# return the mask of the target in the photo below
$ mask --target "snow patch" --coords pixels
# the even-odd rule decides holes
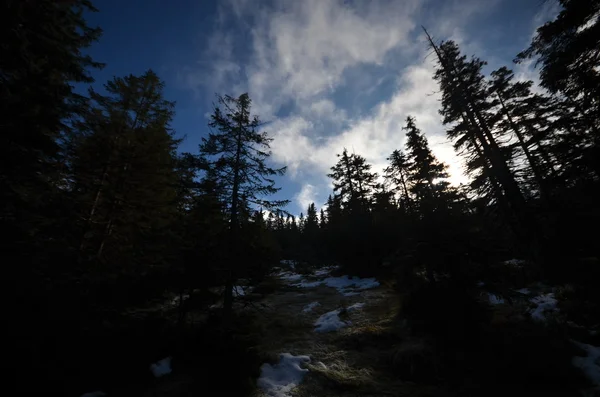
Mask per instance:
[[[526,260],[518,259],[512,259],[504,261],[504,264],[507,265],[516,267],[520,267],[524,266],[527,262]]]
[[[514,291],[517,292],[521,294],[528,295],[531,293],[530,289],[528,288],[522,288]]]
[[[337,269],[337,266],[326,266],[328,267],[324,267],[314,272],[314,275],[317,276],[326,276],[330,274],[333,270]]]
[[[335,331],[344,327],[350,324],[340,320],[339,315],[341,311],[338,309],[324,314],[318,318],[314,325],[315,325],[315,332],[323,333]]]
[[[283,265],[286,265],[290,267],[292,269],[294,269],[297,263],[295,260],[282,260],[279,262]]]
[[[151,364],[150,369],[154,376],[158,378],[171,373],[172,371],[171,366],[171,362],[172,358],[171,357],[167,357],[155,363]]]
[[[303,312],[307,313],[312,311],[315,308],[321,305],[320,304],[319,302],[313,302],[309,304],[308,304],[303,308]]]
[[[279,397],[286,397],[291,396],[291,392],[302,380],[308,371],[308,369],[302,368],[300,364],[306,364],[311,362],[309,356],[294,356],[289,353],[281,353],[279,363],[273,365],[266,363],[261,366],[261,374],[257,381],[257,386],[263,390],[268,396]]]
[[[575,356],[572,360],[572,365],[581,369],[587,378],[597,386],[600,386],[600,347],[593,346],[591,345],[573,341],[574,344],[586,352],[586,357]]]
[[[281,272],[279,275],[280,278],[287,281],[293,282],[298,281],[303,279],[303,275],[291,272]]]
[[[347,311],[351,311],[362,308],[365,304],[363,303],[355,303],[347,308]]]
[[[248,293],[252,291],[253,287],[249,286],[233,286],[233,292],[234,296],[242,297],[246,295],[246,293]]]
[[[371,289],[379,286],[381,284],[374,278],[370,278],[362,279],[358,277],[350,277],[346,275],[339,277],[329,277],[322,280],[308,282],[304,280],[301,281],[297,284],[295,286],[303,288],[311,288],[323,285],[337,289],[338,291],[346,296],[357,295],[352,289],[357,290],[362,290]]]
[[[336,309],[338,310],[331,311],[324,314],[317,319],[315,323],[315,332],[323,333],[335,331],[345,327],[352,323],[348,321],[343,321],[339,318],[339,314],[344,310],[342,309]],[[356,303],[346,308],[347,313],[359,309],[364,306],[364,303]]]
[[[490,293],[488,293],[488,295],[489,303],[492,305],[498,305],[506,303],[503,297]]]
[[[547,294],[543,294],[535,297],[530,300],[530,302],[537,306],[529,311],[529,312],[534,320],[539,321],[547,321],[546,314],[560,311],[557,307],[557,301],[555,298],[554,293],[549,293]]]

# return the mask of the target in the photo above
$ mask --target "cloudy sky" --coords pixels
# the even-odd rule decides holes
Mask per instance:
[[[288,165],[288,174],[277,182],[283,188],[277,197],[293,200],[287,210],[294,213],[302,212],[312,200],[320,207],[331,192],[331,184],[326,175],[343,148],[366,157],[376,172],[383,168],[390,153],[404,144],[403,121],[409,115],[415,116],[419,127],[425,132],[436,155],[449,165],[453,183],[465,182],[461,160],[455,156],[446,138],[439,114],[439,89],[432,79],[434,59],[427,47],[421,24],[438,40],[454,39],[468,55],[474,54],[489,62],[488,71],[503,65],[513,67],[521,78],[535,79],[537,72],[530,67],[511,65],[514,56],[527,46],[537,26],[555,15],[554,3],[537,0],[226,0],[212,2],[201,0],[96,0],[95,5],[101,10],[87,19],[105,29],[104,37],[90,51],[97,60],[108,63],[104,70],[95,73],[98,85],[113,77],[153,69],[166,81],[166,97],[177,102],[177,113],[173,126],[179,136],[187,137],[180,150],[195,152],[201,139],[207,132],[207,119],[216,93],[235,95],[248,92],[254,103],[254,110],[265,123],[264,129],[274,137],[272,161],[274,165]]]

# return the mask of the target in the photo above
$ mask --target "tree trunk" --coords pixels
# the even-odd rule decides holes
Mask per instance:
[[[234,174],[232,190],[232,198],[230,222],[230,242],[228,260],[226,272],[225,286],[223,302],[223,317],[225,326],[229,326],[233,311],[233,284],[235,280],[235,275],[233,269],[234,265],[238,258],[236,254],[239,246],[238,239],[238,226],[239,228],[238,209],[239,191],[241,166],[240,161],[241,157],[242,143],[241,131],[242,129],[241,120],[238,123],[238,133],[236,145],[236,154],[234,168]]]

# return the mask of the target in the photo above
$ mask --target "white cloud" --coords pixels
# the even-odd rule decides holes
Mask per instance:
[[[269,128],[275,139],[273,145],[275,160],[289,164],[292,177],[298,176],[297,170],[302,168],[312,170],[316,173],[324,176],[336,161],[336,154],[341,152],[344,147],[351,151],[364,156],[373,166],[374,171],[381,172],[386,165],[386,159],[393,150],[403,147],[405,133],[402,128],[408,115],[416,116],[418,126],[427,134],[432,148],[439,159],[450,165],[453,183],[465,182],[459,161],[453,151],[451,146],[447,144],[444,129],[437,111],[440,97],[437,91],[437,84],[433,79],[433,64],[426,60],[420,65],[414,65],[406,68],[401,74],[398,90],[391,99],[376,106],[371,115],[353,123],[350,127],[333,136],[327,137],[313,137],[311,123],[306,119],[296,116],[286,119],[279,120],[280,125],[274,125]]]
[[[306,211],[306,210],[310,204],[317,201],[317,192],[315,186],[307,183],[302,186],[301,191],[296,194],[295,199],[297,202],[299,207],[302,211]]]
[[[212,66],[201,78],[195,77],[190,80],[191,85],[203,84],[213,91],[235,94],[248,91],[253,100],[254,112],[268,123],[263,127],[274,139],[272,146],[274,162],[288,166],[288,176],[301,183],[301,190],[294,196],[300,210],[304,211],[309,203],[328,196],[331,184],[326,175],[344,147],[365,157],[373,166],[374,171],[380,172],[386,164],[386,158],[392,151],[403,147],[405,132],[401,129],[408,114],[416,117],[418,125],[428,137],[431,147],[439,159],[450,165],[451,179],[454,183],[466,182],[461,163],[448,142],[438,113],[440,96],[438,85],[433,79],[433,59],[419,25],[424,22],[436,39],[452,39],[458,42],[465,53],[485,56],[485,45],[465,32],[468,22],[491,10],[503,0],[452,0],[433,3],[429,0],[401,0],[353,1],[331,0],[279,0],[272,2],[245,0],[223,0],[220,4],[220,17],[209,43],[209,61]],[[370,105],[357,114],[350,106],[367,99],[371,100]],[[534,77],[533,70],[524,66],[516,70],[517,77]]]

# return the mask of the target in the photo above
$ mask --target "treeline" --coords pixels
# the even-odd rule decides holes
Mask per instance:
[[[269,215],[268,223],[285,251],[304,260],[333,260],[361,272],[392,271],[397,263],[409,260],[426,268],[431,279],[435,268],[443,268],[443,273],[472,266],[476,272],[503,258],[518,256],[536,264],[538,275],[565,282],[589,280],[590,274],[598,274],[598,264],[590,265],[590,258],[597,257],[598,234],[594,227],[600,216],[598,129],[600,124],[598,85],[598,5],[594,2],[561,1],[563,9],[555,20],[540,27],[530,47],[517,56],[516,63],[533,59],[541,69],[541,89],[535,89],[533,81],[517,80],[512,70],[505,66],[484,75],[485,60],[475,57],[466,57],[454,41],[435,42],[425,31],[437,60],[435,73],[442,95],[440,114],[456,151],[464,161],[471,180],[468,186],[454,187],[448,183],[447,167],[436,159],[413,117],[406,118],[406,146],[393,151],[383,175],[375,175],[363,156],[343,150],[328,176],[332,179],[334,188],[319,216],[313,203],[299,219]]]

